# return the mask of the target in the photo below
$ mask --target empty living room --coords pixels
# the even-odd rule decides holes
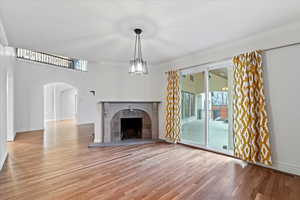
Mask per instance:
[[[300,0],[266,0],[262,1],[220,0],[45,0],[0,0],[0,200],[196,200],[300,200],[300,130],[298,124],[300,120]]]

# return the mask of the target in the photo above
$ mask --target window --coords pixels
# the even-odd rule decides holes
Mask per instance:
[[[219,106],[228,105],[228,92],[218,91],[212,91],[211,94],[212,105],[215,106]]]
[[[74,69],[82,71],[87,71],[87,61],[85,60],[74,60]]]
[[[182,114],[182,118],[184,119],[189,118],[195,116],[195,94],[189,92],[183,91],[182,92],[182,105],[184,105],[183,107]]]
[[[87,61],[85,60],[74,59],[65,57],[48,54],[40,52],[37,52],[30,50],[19,48],[16,49],[17,53],[17,58],[47,64],[64,68],[66,68],[81,71],[87,71]]]

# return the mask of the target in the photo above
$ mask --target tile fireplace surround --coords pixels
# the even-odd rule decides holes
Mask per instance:
[[[158,107],[160,102],[156,101],[102,101],[97,104],[97,120],[95,124],[95,132],[94,143],[106,143],[121,142],[121,119],[126,118],[142,118],[142,139],[158,139],[158,125],[159,119],[158,112],[159,114]]]

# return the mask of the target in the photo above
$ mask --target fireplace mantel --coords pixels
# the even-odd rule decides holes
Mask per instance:
[[[112,127],[111,127],[113,123],[112,119],[118,112],[127,110],[132,111],[138,110],[146,113],[150,117],[151,121],[151,139],[158,139],[158,123],[159,119],[158,112],[159,114],[158,107],[161,102],[159,101],[99,101],[97,105],[97,118],[95,124],[95,132],[94,143],[112,143]]]

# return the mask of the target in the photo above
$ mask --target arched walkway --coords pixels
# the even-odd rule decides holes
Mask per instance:
[[[60,82],[55,82],[44,85],[44,138],[44,146],[48,148],[57,146],[61,145],[62,139],[63,137],[72,138],[77,138],[77,123],[78,91],[75,87],[69,84]]]
[[[78,97],[78,90],[73,86],[69,84],[60,82],[55,82],[57,83],[51,83],[44,85],[44,120],[45,122],[54,121],[71,120],[75,120],[77,119]]]

